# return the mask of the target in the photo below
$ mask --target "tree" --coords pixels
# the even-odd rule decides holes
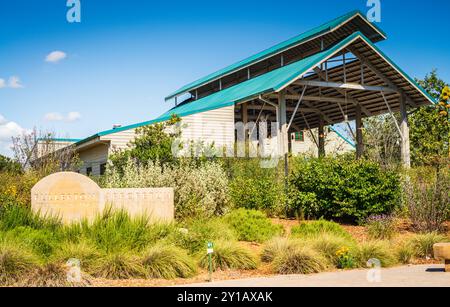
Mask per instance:
[[[449,106],[448,105],[448,90],[444,91],[449,86],[443,80],[438,77],[436,69],[426,76],[424,80],[418,80],[418,82],[436,101],[440,99],[440,104],[420,108],[410,116],[410,126],[411,152],[412,160],[415,165],[430,165],[435,166],[443,163],[443,160],[449,158],[449,143],[450,127],[448,113]]]
[[[13,160],[9,158],[2,155],[0,155],[0,172],[4,172],[19,173],[21,172],[21,168],[20,164]]]
[[[13,150],[15,159],[20,166],[22,171],[31,170],[38,172],[41,177],[59,171],[76,170],[79,164],[78,156],[73,146],[68,146],[62,147],[53,141],[52,134],[39,132],[35,129],[32,132],[23,134],[12,138],[13,144]]]
[[[180,134],[180,130],[178,129],[176,124],[180,122],[180,120],[177,116],[173,116],[169,121],[146,126],[136,129],[137,137],[128,144],[128,149],[114,153],[110,158],[110,160],[115,167],[121,168],[130,158],[136,162],[144,164],[148,163],[149,161],[162,163],[162,165],[176,163],[176,158],[172,152],[172,147],[177,138]]]

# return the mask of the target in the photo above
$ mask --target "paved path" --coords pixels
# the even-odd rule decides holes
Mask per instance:
[[[369,270],[358,270],[324,273],[312,275],[300,275],[278,276],[238,280],[221,281],[210,283],[206,283],[187,285],[187,287],[450,287],[450,273],[445,273],[443,269],[443,265],[422,265],[418,266],[406,266],[387,269],[382,269],[380,273],[381,278],[381,282],[370,283],[367,278]]]

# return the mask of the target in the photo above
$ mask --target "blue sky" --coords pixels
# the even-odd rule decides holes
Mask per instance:
[[[172,106],[163,100],[167,94],[194,80],[355,9],[367,11],[366,0],[266,1],[207,1],[81,0],[81,24],[69,24],[66,19],[66,0],[0,0],[0,153],[10,154],[8,147],[10,135],[35,127],[41,130],[55,132],[58,137],[84,138],[99,131],[110,129],[113,124],[130,124],[155,118]],[[394,0],[382,0],[382,21],[379,25],[388,35],[388,40],[378,45],[411,76],[421,78],[435,67],[443,79],[450,83],[450,59],[449,20],[450,4],[449,0],[408,1]],[[66,57],[56,62],[46,62],[46,57],[53,51],[63,51]],[[52,58],[58,60],[58,53]]]

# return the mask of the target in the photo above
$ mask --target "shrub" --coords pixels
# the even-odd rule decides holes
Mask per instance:
[[[158,244],[151,247],[144,252],[143,263],[147,276],[151,278],[157,278],[172,279],[180,277],[181,278],[187,278],[193,276],[196,272],[196,266],[194,261],[189,257],[185,251],[179,248],[172,246]]]
[[[106,187],[111,188],[126,188],[173,187],[175,192],[175,211],[177,219],[185,219],[202,217],[207,218],[222,214],[226,212],[229,206],[228,191],[228,178],[220,163],[216,162],[211,162],[197,163],[190,161],[182,161],[177,165],[163,167],[157,162],[152,162],[142,165],[136,165],[132,160],[128,160],[123,169],[109,168],[102,184]]]
[[[354,252],[358,266],[363,267],[367,267],[367,262],[371,259],[376,259],[380,261],[382,267],[388,267],[394,265],[396,262],[396,260],[391,247],[388,242],[382,241],[370,241],[359,244]]]
[[[323,220],[318,220],[320,221],[303,222],[296,226],[292,227],[291,234],[293,237],[312,238],[324,235],[325,234],[329,234],[351,240],[352,238],[350,234],[340,225],[336,223]]]
[[[251,270],[257,268],[257,264],[255,258],[251,252],[245,248],[234,242],[226,241],[217,241],[214,246],[214,252],[211,256],[212,260],[212,267],[213,271],[220,269],[222,270],[233,269]],[[200,259],[199,264],[202,268],[207,269],[209,268],[208,255],[205,253],[200,254]]]
[[[6,240],[4,238],[0,240],[0,286],[9,286],[14,284],[18,282],[33,270],[38,264],[37,258],[25,246],[21,245],[14,241]]]
[[[118,251],[111,251],[104,255],[96,261],[93,270],[93,276],[108,279],[122,279],[145,278],[146,274],[146,271],[139,258],[139,257],[128,252]]]
[[[275,225],[270,221],[265,214],[259,211],[253,210],[249,210],[241,208],[241,209],[236,210],[225,216],[225,220],[231,225],[236,232],[240,241],[257,242],[261,243],[277,235],[282,234],[283,230],[282,225]]]
[[[90,283],[85,277],[81,276],[81,280],[75,283],[67,280],[68,269],[63,264],[57,263],[47,263],[43,265],[38,267],[37,267],[32,271],[30,275],[27,276],[18,284],[22,286],[35,287],[59,287],[82,286],[86,286]]]
[[[396,224],[393,216],[385,215],[377,215],[375,216],[370,216],[366,221],[366,225],[369,236],[373,239],[378,240],[391,240],[395,233],[395,228]]]
[[[179,229],[171,235],[170,240],[179,246],[190,251],[192,253],[205,250],[208,242],[214,242],[218,240],[236,241],[236,235],[232,228],[222,219],[218,218],[213,218],[208,220],[198,219],[183,223],[186,228]]]
[[[290,179],[290,206],[300,209],[306,218],[331,219],[353,222],[362,221],[371,215],[391,213],[399,204],[400,196],[400,178],[395,172],[381,169],[377,163],[361,160],[355,160],[342,158],[330,158],[302,160],[298,159]]]
[[[416,235],[410,239],[409,243],[411,244],[414,251],[415,256],[423,258],[434,258],[434,252],[433,248],[434,244],[439,243],[448,242],[449,240],[448,238],[435,232],[431,233],[428,233]]]
[[[350,251],[355,244],[352,240],[349,240],[343,237],[330,234],[324,234],[322,235],[310,240],[308,243],[312,246],[312,248],[318,252],[323,256],[331,263],[335,266],[342,269],[351,268],[354,266],[354,258]]]
[[[277,274],[282,274],[286,275],[291,274],[307,274],[318,273],[326,270],[328,264],[326,259],[312,249],[305,246],[299,247],[285,250],[285,252],[276,257],[273,262],[273,266]]]
[[[262,168],[259,159],[232,159],[227,160],[231,178],[230,183],[230,198],[235,207],[249,209],[260,210],[271,216],[275,216],[281,213],[284,208],[285,191],[284,175],[279,168]]]
[[[0,182],[2,183],[0,186],[0,206],[11,205],[18,205],[22,207],[30,206],[29,205],[31,202],[31,188],[39,181],[39,177],[35,172],[29,171],[24,173],[10,172],[0,172]]]
[[[410,172],[408,179],[405,183],[405,199],[409,215],[414,227],[417,231],[425,232],[442,231],[444,227],[444,223],[449,216],[450,212],[450,171],[447,170],[445,165],[440,171],[430,168],[419,168]]]

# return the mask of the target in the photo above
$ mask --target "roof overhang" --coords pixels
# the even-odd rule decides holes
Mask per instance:
[[[374,24],[368,21],[360,11],[353,11],[347,14],[309,31],[274,46],[250,57],[204,77],[185,86],[176,91],[165,98],[166,101],[172,99],[177,96],[182,95],[234,73],[240,70],[244,69],[297,47],[308,43],[315,40],[323,39],[329,43],[333,44],[348,35],[358,31],[362,33],[373,42],[378,42],[387,38],[386,34]],[[321,45],[318,41],[316,45]]]

